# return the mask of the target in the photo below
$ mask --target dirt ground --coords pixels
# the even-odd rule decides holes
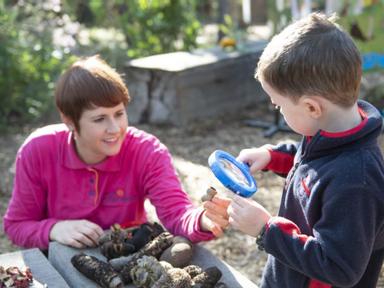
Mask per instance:
[[[271,143],[276,143],[282,140],[298,140],[298,136],[292,133],[279,132],[269,139],[262,137],[263,129],[247,126],[243,123],[245,119],[261,118],[268,121],[265,111],[265,106],[258,109],[253,108],[242,111],[241,117],[210,120],[185,127],[163,127],[144,125],[136,125],[137,127],[154,134],[167,146],[174,157],[174,162],[185,189],[197,204],[201,196],[209,186],[214,186],[222,193],[227,193],[223,187],[215,178],[208,168],[207,161],[209,155],[216,149],[221,149],[236,155],[241,149]],[[253,239],[236,231],[229,229],[222,238],[203,244],[219,257],[240,271],[257,284],[259,281],[266,258],[266,254],[257,250]],[[17,149],[33,127],[29,127],[18,133],[0,136],[0,213],[3,217],[9,199],[12,183],[13,160]],[[261,173],[255,176],[259,188],[254,198],[267,208],[272,214],[276,214],[279,204],[283,179],[270,173]],[[13,251],[18,249],[9,242],[3,233],[1,225],[0,244],[0,253]],[[384,283],[381,279],[378,287],[384,287]],[[383,137],[381,137],[381,146],[384,147]]]

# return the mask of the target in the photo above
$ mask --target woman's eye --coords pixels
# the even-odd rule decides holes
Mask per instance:
[[[274,107],[275,110],[280,110],[280,106],[276,105]]]
[[[103,121],[104,118],[98,118],[94,119],[94,122],[98,123]]]

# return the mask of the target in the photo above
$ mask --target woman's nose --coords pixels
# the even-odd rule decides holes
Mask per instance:
[[[120,129],[119,124],[118,122],[114,120],[110,120],[108,124],[107,131],[110,133],[114,133],[119,132]]]

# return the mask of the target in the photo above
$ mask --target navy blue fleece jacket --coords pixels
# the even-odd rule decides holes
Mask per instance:
[[[309,287],[313,288],[338,287],[375,287],[383,261],[384,253],[384,163],[377,139],[381,132],[382,118],[376,108],[366,102],[359,101],[360,112],[364,119],[360,125],[350,130],[339,133],[331,133],[320,131],[310,139],[306,137],[297,145],[281,144],[272,148],[271,153],[272,157],[267,169],[286,177],[286,180],[278,216],[270,218],[263,240],[266,252],[269,254],[262,281],[261,287],[274,287],[294,288]]]

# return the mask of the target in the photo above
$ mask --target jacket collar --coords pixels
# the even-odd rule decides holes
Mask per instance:
[[[314,158],[341,152],[346,149],[350,149],[357,147],[369,146],[375,144],[381,132],[383,121],[381,114],[374,106],[362,100],[358,100],[358,106],[361,114],[364,120],[357,126],[349,130],[337,133],[331,133],[319,130],[309,141],[305,137],[301,143],[301,153],[296,154],[300,157],[306,157]]]

